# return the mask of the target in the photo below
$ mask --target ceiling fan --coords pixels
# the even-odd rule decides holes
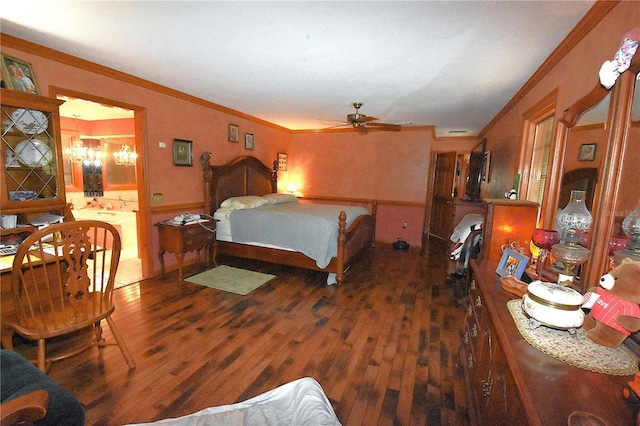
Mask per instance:
[[[380,123],[376,117],[369,116],[359,113],[359,109],[362,107],[362,103],[356,101],[353,105],[355,109],[355,113],[348,114],[346,117],[346,121],[342,125],[334,126],[332,128],[344,126],[350,126],[360,131],[366,132],[370,128],[376,128],[387,131],[399,131],[401,128],[401,124]]]

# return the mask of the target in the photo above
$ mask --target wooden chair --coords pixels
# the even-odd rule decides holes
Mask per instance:
[[[12,425],[32,425],[35,421],[43,419],[46,415],[49,402],[49,393],[45,390],[37,390],[11,400],[7,402],[3,402],[0,406],[0,424],[9,426]]]
[[[12,269],[12,287],[14,312],[2,317],[2,343],[5,348],[13,349],[13,337],[16,332],[25,339],[37,341],[37,367],[45,373],[51,363],[77,354],[93,346],[118,345],[130,368],[135,368],[136,364],[111,316],[115,308],[112,297],[121,248],[121,239],[115,228],[104,221],[73,221],[51,225],[33,233],[22,242],[15,256]],[[92,327],[91,340],[80,345],[74,345],[53,357],[46,357],[45,340],[77,333]],[[116,343],[106,343],[102,335],[101,323],[103,319],[107,321]]]

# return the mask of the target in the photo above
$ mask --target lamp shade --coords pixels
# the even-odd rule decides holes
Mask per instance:
[[[592,217],[585,204],[584,199],[585,191],[572,189],[569,202],[565,208],[557,215],[557,223],[563,232],[563,240],[570,236],[575,237],[579,234],[567,232],[570,230],[581,231],[585,231],[589,230],[592,221]]]

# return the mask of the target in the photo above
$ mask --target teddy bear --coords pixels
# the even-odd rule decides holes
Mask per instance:
[[[621,345],[630,334],[640,330],[640,261],[635,261],[626,257],[619,265],[600,278],[600,286],[591,288],[584,295],[584,302],[582,307],[591,310],[585,317],[582,327],[588,331],[587,336],[596,343],[606,347],[615,348]]]

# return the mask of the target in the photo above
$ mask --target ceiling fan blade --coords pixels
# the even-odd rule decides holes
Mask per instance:
[[[383,123],[374,122],[370,123],[367,123],[367,126],[372,127],[380,128],[381,130],[390,131],[399,131],[401,130],[401,126],[397,124]]]
[[[322,130],[332,129],[336,128],[347,127],[351,127],[352,125],[352,123],[341,123],[343,124],[339,124],[323,128]]]
[[[361,114],[360,123],[367,123],[378,120],[378,118],[370,116],[366,116],[362,115]]]

